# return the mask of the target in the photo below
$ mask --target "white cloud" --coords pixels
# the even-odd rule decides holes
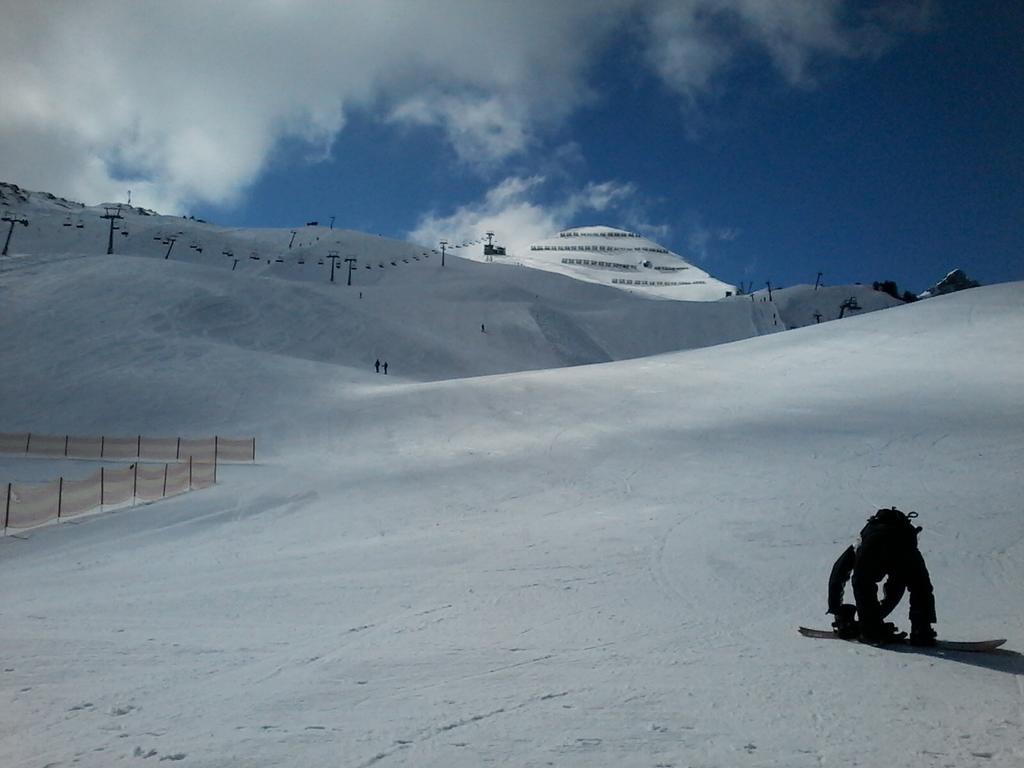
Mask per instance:
[[[580,73],[611,26],[611,18],[591,18],[586,1],[576,0],[553,4],[482,4],[465,0],[434,0],[424,3],[395,0],[312,0],[245,2],[80,0],[74,3],[24,3],[5,8],[0,33],[0,178],[92,201],[119,196],[130,186],[141,204],[175,208],[195,199],[228,203],[259,175],[280,138],[294,137],[310,143],[319,155],[329,150],[350,109],[360,107],[412,123],[440,125],[465,161],[487,163],[526,149],[533,127],[562,118],[589,97]]]
[[[433,126],[442,128],[460,159],[468,164],[489,167],[523,151],[529,146],[528,119],[529,111],[526,105],[496,96],[462,94],[458,95],[416,95],[396,106],[388,116],[391,121]]]
[[[716,254],[715,244],[723,242],[734,242],[740,235],[740,231],[734,227],[712,227],[704,224],[699,215],[691,212],[686,218],[686,240],[688,248],[688,254],[698,262],[705,263],[715,258]]]
[[[650,239],[663,244],[671,237],[673,231],[671,226],[667,224],[655,224],[648,221],[645,218],[631,219],[628,224],[628,228],[641,234]]]
[[[527,251],[530,244],[571,226],[585,223],[578,220],[581,215],[606,213],[635,194],[633,185],[610,181],[586,184],[584,188],[572,191],[552,203],[543,203],[537,200],[547,180],[541,176],[527,177],[509,177],[488,192],[482,201],[458,207],[451,215],[429,214],[421,218],[416,227],[409,235],[409,240],[429,245],[435,244],[441,239],[456,242],[476,239],[487,231],[495,231],[498,244],[506,245],[511,256]]]
[[[129,186],[140,204],[172,211],[197,200],[230,204],[259,176],[277,144],[288,136],[309,143],[312,158],[327,156],[350,111],[359,107],[382,119],[441,129],[461,161],[487,173],[541,145],[547,132],[601,93],[589,77],[602,50],[628,42],[648,49],[648,65],[686,100],[708,92],[745,46],[765,51],[788,83],[806,82],[816,56],[861,56],[884,48],[894,30],[919,26],[923,13],[897,12],[920,4],[903,2],[849,21],[851,2],[840,0],[603,0],[597,12],[591,0],[485,4],[474,0],[219,0],[137,0],[8,3],[0,20],[0,178],[90,202],[122,197]],[[646,34],[634,38],[636,18]]]
[[[623,200],[635,194],[635,186],[630,183],[623,184],[611,181],[598,183],[590,182],[582,190],[571,195],[562,208],[568,212],[574,213],[581,210],[593,210],[599,212],[607,210]]]
[[[691,104],[715,90],[717,81],[748,51],[762,52],[788,84],[795,86],[814,85],[814,62],[829,58],[854,58],[878,56],[892,46],[900,34],[926,30],[930,14],[931,0],[893,0],[873,8],[843,0],[653,0],[645,18],[649,44],[646,50],[647,60],[663,81]]]

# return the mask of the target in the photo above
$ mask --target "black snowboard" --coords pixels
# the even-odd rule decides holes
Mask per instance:
[[[943,650],[969,652],[987,652],[994,651],[1005,643],[1007,639],[993,639],[978,641],[959,641],[937,640],[934,646],[927,646],[923,647]],[[800,634],[806,637],[825,639],[842,639],[834,631],[807,628],[802,626],[797,628]],[[895,642],[886,644],[901,647],[912,647],[905,638]],[[856,639],[852,639],[848,642],[860,642]]]

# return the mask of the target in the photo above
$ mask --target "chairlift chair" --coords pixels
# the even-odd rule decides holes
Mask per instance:
[[[71,217],[67,216],[63,222],[63,226],[66,227],[71,227],[72,225]]]
[[[84,221],[80,218],[79,218],[76,224],[76,228],[84,228]]]

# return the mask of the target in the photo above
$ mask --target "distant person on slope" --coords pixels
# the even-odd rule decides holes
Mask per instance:
[[[376,373],[380,373],[381,363],[379,359],[377,359],[374,364],[375,370]]]
[[[388,363],[386,360],[383,364],[383,372],[386,376],[388,372]]]
[[[840,637],[876,644],[902,640],[905,636],[893,624],[884,621],[900,601],[906,591],[910,591],[909,614],[911,623],[910,644],[927,646],[935,644],[936,634],[931,625],[936,621],[933,589],[925,562],[918,547],[917,538],[922,529],[910,521],[918,516],[916,512],[904,513],[894,507],[878,510],[862,529],[857,547],[850,546],[841,555],[832,568],[828,589],[828,613],[834,615],[833,627]],[[851,575],[856,605],[843,604],[844,591]],[[885,578],[883,600],[879,602],[877,585]]]

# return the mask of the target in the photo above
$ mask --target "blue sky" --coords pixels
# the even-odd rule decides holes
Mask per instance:
[[[440,0],[421,16],[424,5],[394,0],[337,4],[294,2],[287,18],[274,3],[240,6],[247,19],[184,2],[179,14],[159,18],[158,4],[120,26],[124,40],[80,54],[79,68],[141,66],[139,78],[106,95],[115,106],[90,120],[69,117],[67,133],[52,136],[61,147],[85,147],[64,164],[21,161],[48,146],[0,106],[1,178],[32,188],[119,200],[130,187],[137,202],[194,214],[224,225],[295,226],[309,220],[401,238],[458,240],[491,229],[514,249],[564,226],[600,223],[642,231],[723,280],[759,286],[813,282],[819,270],[828,284],[888,279],[917,292],[958,266],[985,283],[1024,279],[1024,7],[1017,3],[677,0],[497,4]],[[156,30],[187,22],[196,41],[184,46],[157,41]],[[85,16],[46,19],[58,44],[62,27],[91,23]],[[146,76],[146,57],[164,45],[163,68]],[[109,122],[110,145],[97,151],[96,122]],[[31,106],[24,88],[5,95]],[[263,63],[276,48],[290,55]]]

